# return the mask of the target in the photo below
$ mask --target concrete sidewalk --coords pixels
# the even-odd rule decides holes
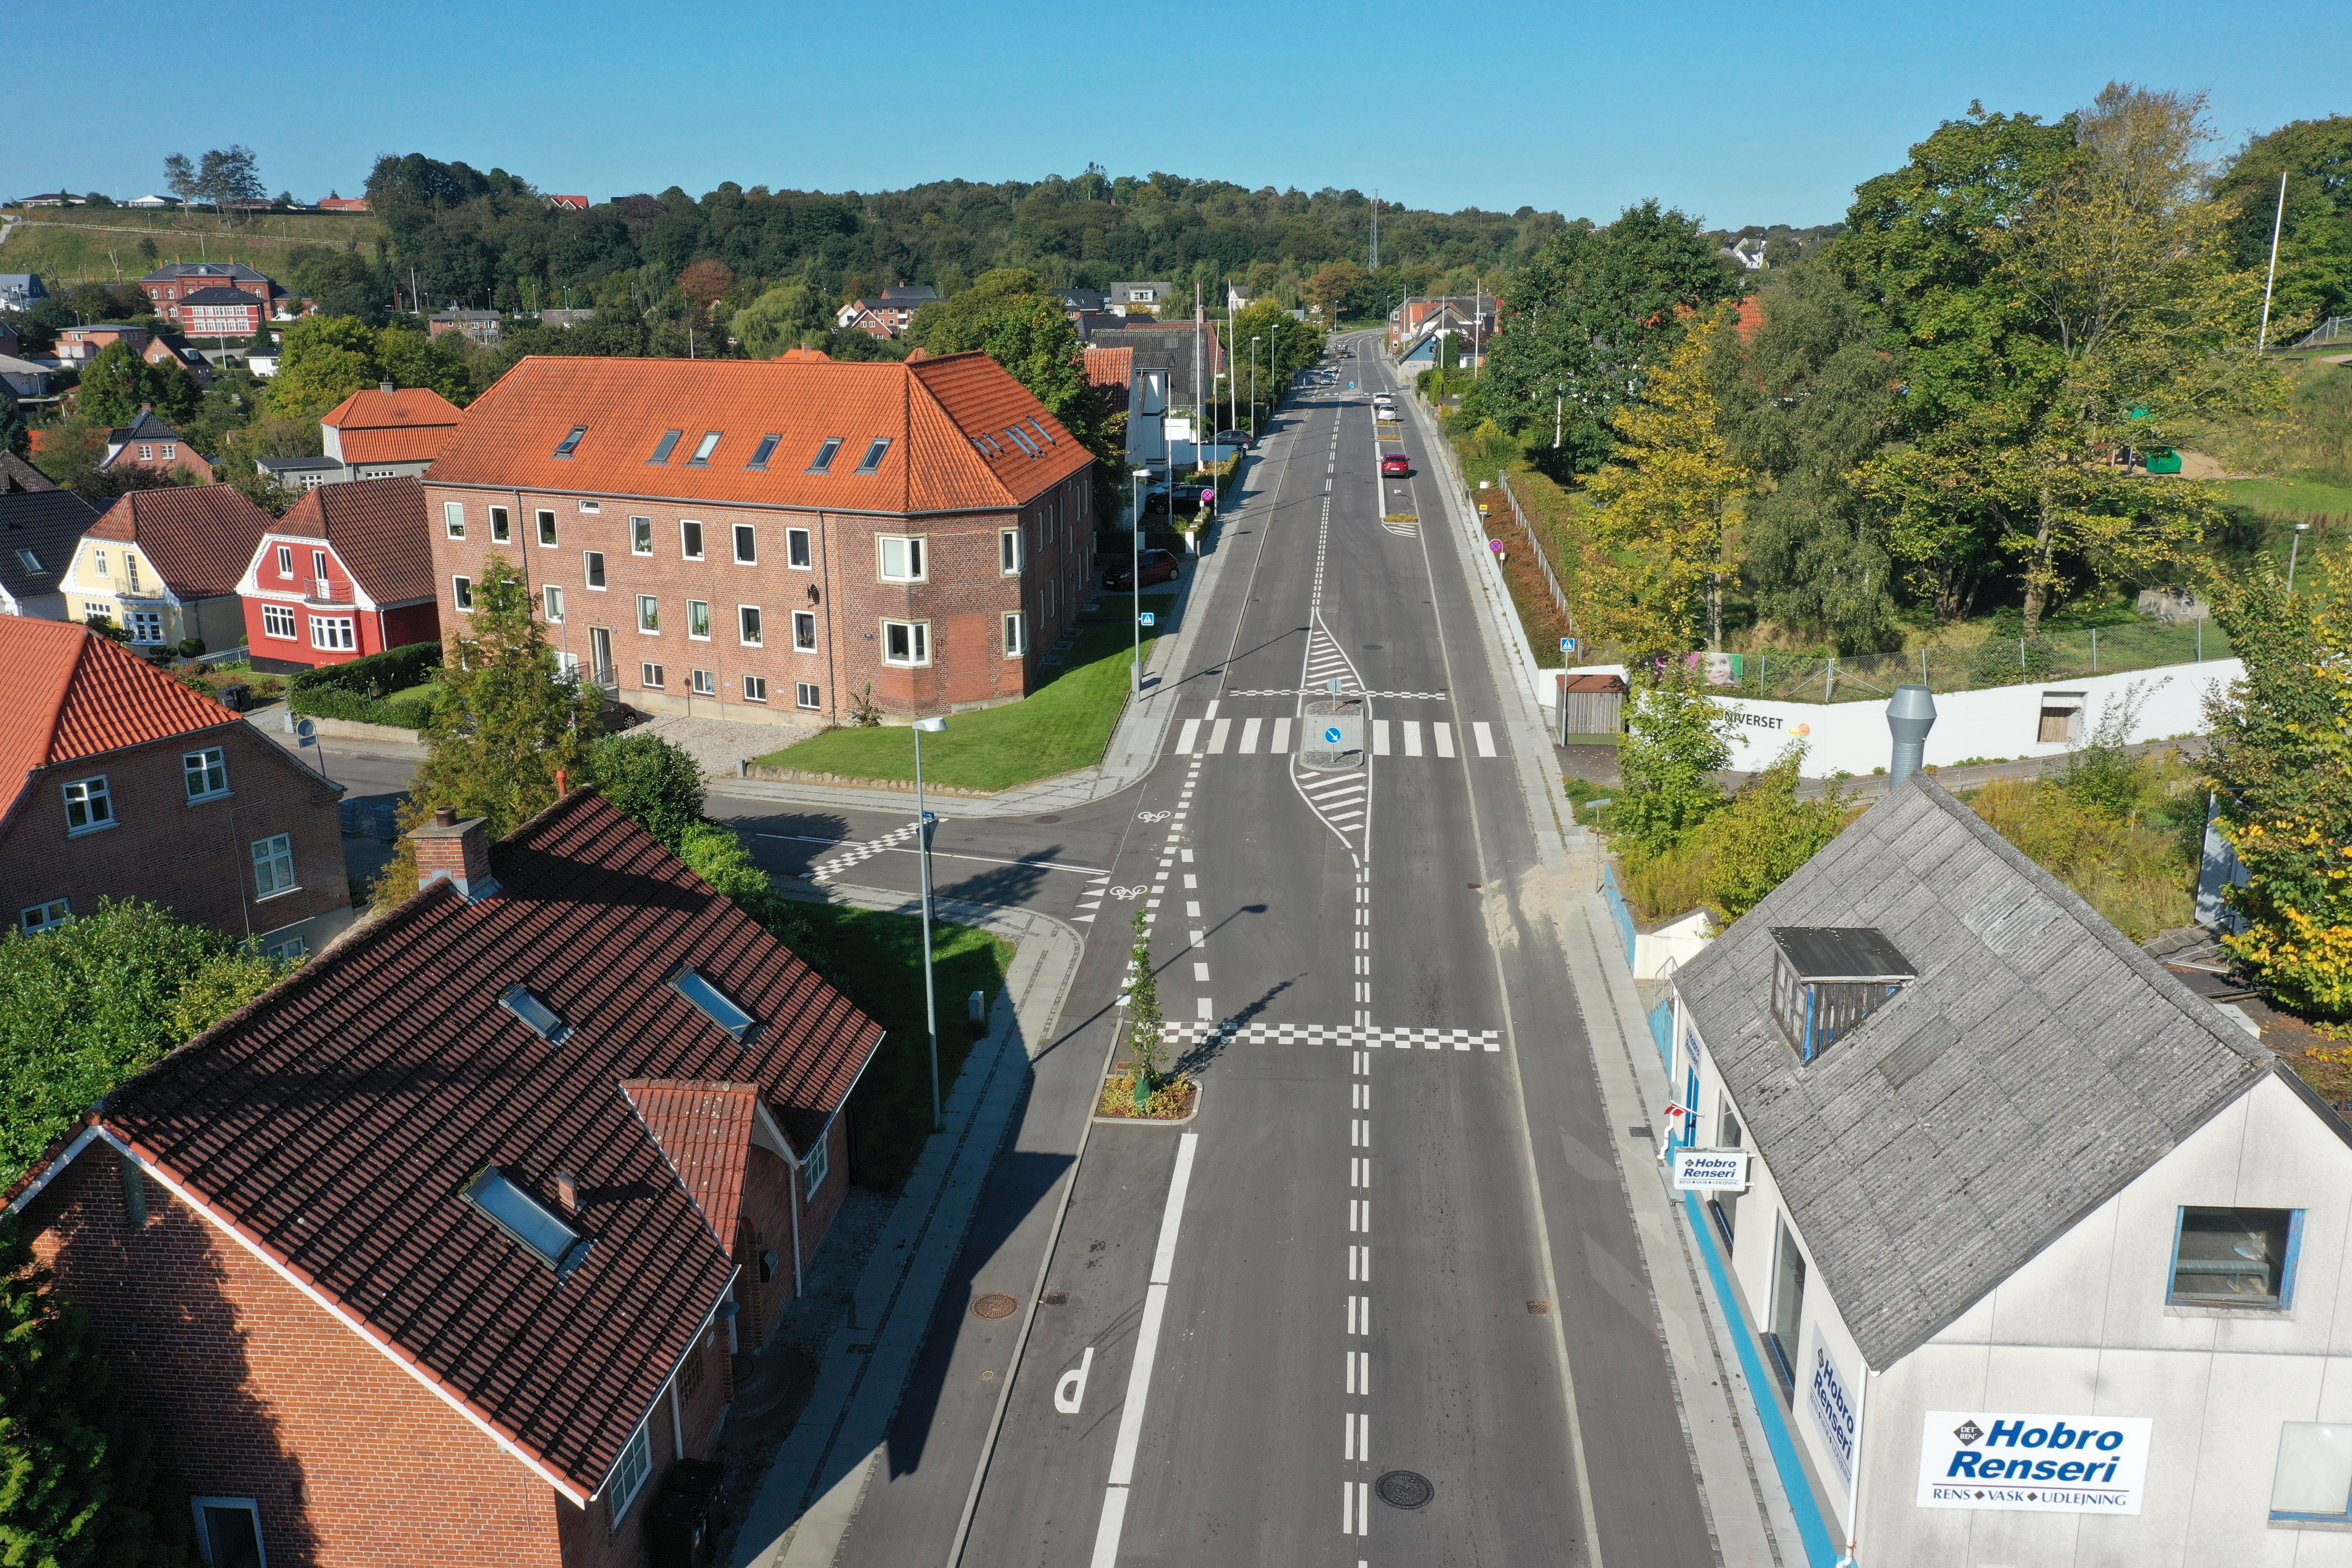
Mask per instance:
[[[1082,953],[1082,941],[1071,928],[1043,914],[937,899],[933,910],[943,918],[982,927],[1019,944],[1003,994],[993,1005],[989,1036],[974,1047],[942,1108],[948,1130],[930,1137],[855,1288],[855,1310],[826,1342],[810,1398],[752,1497],[729,1561],[735,1568],[814,1568],[833,1563],[852,1521],[1007,1129],[1028,1087],[1030,1058],[1051,1039]],[[912,914],[919,902],[890,891],[783,882],[791,896]]]

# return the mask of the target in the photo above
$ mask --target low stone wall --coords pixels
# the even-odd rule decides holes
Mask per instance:
[[[912,781],[891,780],[838,774],[744,763],[740,765],[740,776],[767,782],[815,784],[835,786],[913,794],[915,786]],[[935,795],[953,797],[992,798],[999,793],[942,784],[927,781],[923,787],[926,795]]]
[[[315,727],[315,733],[321,738],[352,740],[417,746],[424,744],[421,731],[347,720],[299,714],[284,710],[283,727],[288,733],[294,733],[298,723],[307,717]]]

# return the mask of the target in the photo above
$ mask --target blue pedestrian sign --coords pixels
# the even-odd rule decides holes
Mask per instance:
[[[1560,640],[1560,648],[1563,653],[1573,653],[1577,651],[1578,644],[1577,639],[1572,637],[1562,637]]]
[[[1139,621],[1140,626],[1146,627],[1151,627],[1156,626],[1156,613],[1145,612],[1139,615]]]
[[[1343,731],[1339,726],[1328,726],[1323,732],[1323,739],[1328,743],[1337,746],[1343,739]]]

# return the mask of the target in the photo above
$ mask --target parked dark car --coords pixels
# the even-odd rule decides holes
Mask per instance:
[[[1141,584],[1147,585],[1164,581],[1174,581],[1181,575],[1177,556],[1165,550],[1149,549],[1142,552],[1140,557]],[[1102,580],[1104,588],[1114,590],[1132,590],[1136,585],[1134,562],[1118,562],[1115,556],[1112,564],[1107,566]]]
[[[1410,476],[1412,472],[1409,459],[1402,454],[1385,456],[1381,460],[1381,469],[1382,476]]]
[[[1227,430],[1217,433],[1213,438],[1213,445],[1236,447],[1244,450],[1252,448],[1255,445],[1255,440],[1248,433],[1236,430]]]

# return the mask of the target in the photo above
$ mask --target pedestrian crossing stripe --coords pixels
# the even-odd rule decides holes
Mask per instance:
[[[1262,697],[1292,698],[1303,696],[1318,697],[1327,695],[1320,687],[1308,689],[1261,689],[1230,691],[1223,694],[1224,698],[1243,698]],[[1379,700],[1450,700],[1449,693],[1443,691],[1363,691],[1353,695]]]
[[[809,873],[810,881],[826,882],[876,856],[910,842],[917,837],[919,823],[911,822],[872,839],[855,844],[813,865]],[[946,817],[934,813],[934,823],[947,821]]]
[[[1169,1022],[1163,1026],[1171,1041],[1186,1043],[1298,1044],[1350,1047],[1501,1052],[1499,1031],[1439,1027],[1385,1027],[1317,1024],[1218,1023]]]
[[[1281,755],[1291,752],[1292,718],[1285,714],[1266,722],[1258,718],[1188,718],[1179,721],[1171,753],[1175,755]],[[1490,723],[1482,721],[1461,725],[1446,721],[1373,720],[1370,723],[1370,753],[1378,758],[1394,755],[1451,759],[1457,755],[1457,730],[1466,729],[1468,744],[1477,756],[1492,758],[1500,754]]]

